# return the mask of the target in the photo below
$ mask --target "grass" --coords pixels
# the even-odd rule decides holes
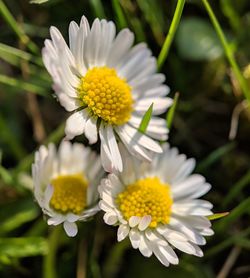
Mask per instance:
[[[87,265],[88,277],[186,277],[216,277],[220,273],[221,277],[250,277],[249,250],[250,246],[249,235],[250,208],[249,189],[250,182],[249,111],[242,111],[239,120],[239,130],[233,142],[228,139],[233,108],[245,99],[249,102],[249,90],[250,82],[243,74],[244,69],[250,62],[249,9],[248,0],[234,1],[230,0],[212,1],[182,1],[121,0],[103,1],[99,0],[79,1],[52,0],[40,5],[31,4],[26,0],[19,1],[11,0],[6,1],[0,0],[0,13],[3,23],[0,28],[0,173],[0,277],[72,277],[82,275],[83,266]],[[196,258],[180,254],[181,265],[165,268],[153,258],[145,259],[135,250],[131,250],[126,241],[116,245],[115,230],[102,224],[101,214],[90,225],[96,227],[90,245],[87,246],[87,225],[82,224],[79,235],[74,239],[67,238],[58,230],[48,229],[29,189],[29,179],[34,152],[41,143],[58,142],[64,137],[64,122],[68,115],[52,96],[51,81],[42,63],[41,52],[48,27],[55,24],[66,36],[69,20],[79,21],[83,12],[91,22],[96,16],[115,21],[118,30],[127,27],[135,33],[137,43],[145,40],[158,60],[159,69],[166,75],[166,82],[172,90],[170,94],[175,100],[174,105],[165,117],[171,130],[169,140],[172,145],[176,146],[189,157],[195,157],[197,161],[196,172],[202,173],[212,185],[212,190],[204,197],[214,204],[214,213],[231,212],[226,218],[214,220],[215,235],[208,239],[208,244],[203,247],[205,258]],[[146,130],[151,114],[151,105],[140,126],[142,132]],[[182,31],[187,18],[192,31],[188,36],[184,36]],[[91,257],[87,261],[85,256],[88,248],[92,249]],[[232,264],[229,254],[234,252],[236,247],[237,251]],[[222,49],[217,56],[213,53]],[[198,27],[196,22],[203,22]]]

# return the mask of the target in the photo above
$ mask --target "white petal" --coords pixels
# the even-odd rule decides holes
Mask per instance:
[[[101,200],[99,203],[99,204],[100,210],[101,208],[104,212],[108,212],[112,211],[112,209],[105,201]]]
[[[179,232],[171,229],[169,228],[165,225],[163,226],[164,225],[157,227],[156,230],[168,240],[182,241],[185,242],[188,240],[186,236]]]
[[[167,108],[171,106],[173,102],[173,100],[169,98],[144,98],[138,101],[137,101],[134,107],[135,112],[142,115],[143,116],[153,102],[153,115],[159,115],[164,113],[165,111],[166,113]]]
[[[65,221],[65,217],[66,216],[57,214],[56,216],[52,217],[47,220],[48,225],[53,225],[55,226],[60,224]]]
[[[124,239],[128,236],[130,229],[128,225],[120,225],[117,232],[117,238],[118,242],[122,241]]]
[[[159,246],[159,249],[162,254],[170,263],[175,265],[179,263],[179,260],[176,254],[172,248],[168,245],[169,246]]]
[[[110,49],[112,45],[115,35],[116,29],[115,25],[112,21],[108,22],[105,21],[107,20],[101,20],[101,36],[99,39],[101,42],[101,47],[100,47],[97,60],[98,66],[102,66],[105,65],[109,54]]]
[[[66,138],[67,140],[71,140],[72,139],[76,136],[83,134],[85,129],[86,123],[88,119],[88,113],[86,109],[79,111],[74,113],[67,119],[65,128]]]
[[[173,182],[176,183],[180,182],[186,178],[193,170],[195,166],[196,163],[194,159],[192,158],[191,158],[187,160],[182,164],[175,176]]]
[[[76,236],[76,235],[78,231],[77,225],[75,223],[71,223],[67,221],[65,221],[63,225],[64,229],[66,233],[69,237],[73,237]]]
[[[151,153],[142,146],[137,145],[135,141],[134,143],[131,139],[130,135],[128,135],[123,129],[119,129],[117,126],[116,131],[122,141],[126,147],[129,153],[137,158],[142,160],[151,161],[153,156],[153,153]]]
[[[169,244],[170,243],[175,247],[183,252],[187,253],[188,254],[195,254],[195,250],[192,245],[191,243],[187,242],[180,241],[174,240],[169,240]]]
[[[193,228],[186,225],[185,225],[178,220],[173,217],[172,217],[169,224],[172,228],[182,233],[187,236],[188,239],[192,242],[200,245],[204,245],[206,242],[205,238],[196,231],[198,230],[193,229]]]
[[[133,228],[139,224],[141,219],[141,218],[136,216],[132,216],[131,218],[130,216],[129,223],[130,227]]]
[[[139,250],[143,256],[148,257],[150,257],[152,255],[152,251],[149,246],[148,243],[148,242],[144,235],[142,233],[140,236]]]
[[[142,70],[141,66],[142,62],[143,62],[150,56],[151,52],[146,48],[147,49],[142,49],[142,50],[136,53],[121,66],[118,71],[119,76],[126,78],[126,80],[129,80]]]
[[[71,20],[69,27],[69,42],[70,48],[74,56],[75,56],[76,50],[76,44],[77,36],[79,28],[78,24],[76,22],[72,21]]]
[[[131,242],[132,247],[135,249],[137,249],[139,247],[140,241],[140,234],[138,230],[132,229],[131,229],[129,233],[129,237]]]
[[[83,28],[83,32],[85,37],[89,34],[90,30],[90,28],[87,18],[83,15],[80,22],[80,26]]]
[[[66,216],[67,221],[71,223],[74,222],[76,222],[79,218],[79,216],[72,213],[68,213]]]
[[[133,127],[126,124],[126,125],[119,127],[116,128],[123,137],[123,134],[127,135],[130,139],[130,145],[134,145],[133,144],[144,146],[143,147],[154,152],[161,153],[162,151],[162,149],[159,144],[147,136],[139,132],[134,128]]]
[[[116,224],[118,220],[116,214],[113,212],[107,212],[109,213],[105,213],[104,216],[104,220],[106,224],[111,225],[112,225]]]
[[[75,57],[76,65],[78,70],[81,74],[82,76],[85,75],[86,71],[87,71],[87,67],[85,63],[84,57],[85,43],[85,38],[84,27],[82,26],[80,26],[76,40],[76,44]]]
[[[54,85],[53,88],[58,94],[57,95],[61,105],[69,112],[71,112],[79,108],[79,103],[78,99],[70,97],[66,94],[64,92],[58,93],[56,88]]]
[[[101,27],[100,20],[96,18],[93,23],[89,34],[86,39],[85,58],[87,62],[88,67],[92,67],[96,65],[98,65],[98,60],[97,60],[99,52],[101,48],[101,42],[102,44],[101,35]]]
[[[206,236],[210,236],[214,235],[214,231],[212,229],[208,228],[201,230],[200,233],[201,235]]]
[[[85,128],[85,135],[88,139],[90,144],[92,144],[96,143],[98,139],[97,132],[97,119],[92,117],[91,117],[87,120]]]
[[[140,231],[144,231],[149,225],[151,223],[152,217],[149,215],[142,217],[138,226],[138,228]]]
[[[134,34],[127,29],[123,29],[123,30],[119,32],[112,45],[110,51],[107,61],[107,66],[112,67],[116,67],[121,59],[128,51],[131,47],[133,43],[134,39]]]
[[[159,249],[160,248],[155,247],[153,251],[158,260],[165,266],[167,267],[169,266],[169,262],[165,255],[163,254],[162,253]]]
[[[175,201],[180,200],[184,198],[193,198],[191,199],[197,198],[203,195],[209,191],[211,187],[211,185],[206,183],[204,177],[200,175],[196,174],[190,176],[184,180],[178,183],[174,184],[173,183],[172,190],[173,197]]]
[[[147,229],[145,232],[145,234],[147,238],[150,242],[154,242],[156,245],[167,246],[168,244],[166,240],[156,231],[152,229]]]
[[[137,95],[138,96],[143,96],[143,93],[147,91],[162,85],[162,84],[165,80],[165,76],[162,74],[154,74],[149,77],[147,76],[144,78],[137,81],[139,82],[130,82],[130,84],[133,88],[133,94]]]
[[[108,145],[108,141],[106,135],[105,128],[101,125],[99,131],[99,133],[101,141],[101,152],[100,150],[101,159],[103,167],[106,172],[112,172],[113,168],[113,165],[111,153]]]
[[[111,126],[107,126],[107,138],[110,151],[115,169],[116,169],[121,172],[123,169],[122,161],[119,149],[118,148],[118,147],[115,135]]]

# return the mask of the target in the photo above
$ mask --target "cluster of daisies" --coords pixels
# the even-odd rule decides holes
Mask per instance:
[[[164,113],[172,105],[172,99],[167,96],[169,89],[164,83],[165,77],[157,72],[156,60],[144,42],[133,46],[134,34],[127,29],[123,29],[116,36],[116,28],[113,22],[96,19],[90,28],[87,19],[83,16],[79,25],[73,21],[69,24],[69,46],[65,41],[58,29],[54,27],[50,28],[51,41],[46,39],[42,54],[45,65],[53,80],[53,88],[61,105],[71,113],[66,122],[65,131],[66,136],[58,149],[52,144],[47,147],[41,146],[35,155],[35,161],[32,167],[35,197],[47,218],[48,225],[57,225],[62,224],[67,235],[72,237],[77,234],[77,221],[85,221],[92,217],[101,209],[104,213],[105,224],[118,226],[117,240],[121,241],[128,237],[133,248],[138,249],[143,256],[150,257],[153,253],[163,265],[179,264],[174,248],[196,256],[204,255],[199,246],[206,243],[204,236],[213,235],[211,224],[207,217],[212,214],[212,203],[198,198],[209,191],[211,187],[200,174],[191,174],[195,166],[195,159],[188,159],[175,148],[171,148],[167,143],[159,143],[167,140],[168,132],[165,120],[157,116]],[[81,134],[85,135],[90,144],[96,144],[100,138],[100,156],[84,145],[77,143],[70,143],[71,139]],[[145,113],[153,102],[152,116],[145,132],[141,133],[138,129]]]

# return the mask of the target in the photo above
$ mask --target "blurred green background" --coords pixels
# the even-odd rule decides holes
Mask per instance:
[[[239,83],[229,65],[220,42],[201,1],[197,0],[186,1],[180,24],[166,61],[161,70],[166,76],[166,83],[171,87],[171,96],[180,93],[169,140],[172,145],[176,146],[189,157],[195,157],[197,161],[196,171],[204,175],[213,187],[206,198],[214,204],[214,212],[230,211],[229,216],[213,222],[215,236],[207,239],[208,243],[203,249],[205,254],[204,258],[196,258],[176,252],[181,256],[180,265],[165,268],[154,258],[147,259],[131,248],[127,242],[116,244],[116,229],[103,224],[101,212],[91,223],[81,224],[78,236],[73,239],[66,237],[60,228],[48,228],[36,203],[34,203],[31,189],[30,169],[34,152],[41,143],[58,142],[63,138],[63,123],[68,115],[55,99],[51,87],[51,80],[43,65],[40,52],[45,38],[49,37],[48,30],[51,25],[57,26],[67,39],[67,28],[71,20],[79,21],[83,13],[92,22],[95,17],[105,18],[115,21],[118,30],[127,26],[135,33],[137,42],[146,41],[156,57],[159,55],[173,16],[177,1],[173,0],[114,0],[110,1],[92,0],[51,0],[41,5],[30,4],[28,0],[0,0],[1,15],[0,20],[0,277],[43,277],[47,278],[60,277],[145,277],[208,277],[250,277],[249,251],[250,247],[250,199],[249,195],[250,175],[250,119],[249,106],[242,93]],[[250,86],[250,35],[250,0],[210,0],[211,6],[224,31],[241,70]],[[76,141],[87,141],[80,137]],[[231,139],[229,137],[232,119]],[[13,18],[6,11],[6,6]],[[90,256],[85,258],[89,250]]]

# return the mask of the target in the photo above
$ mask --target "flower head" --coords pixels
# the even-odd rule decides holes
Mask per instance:
[[[156,59],[152,56],[151,52],[143,42],[133,47],[134,34],[125,28],[116,35],[116,29],[114,23],[110,21],[95,19],[91,28],[87,20],[83,15],[80,25],[72,21],[69,26],[69,47],[66,43],[58,29],[54,27],[50,27],[51,40],[46,40],[43,52],[43,59],[46,67],[53,79],[53,87],[62,106],[68,111],[73,112],[66,122],[65,132],[68,140],[84,133],[90,144],[97,142],[99,133],[101,141],[101,159],[105,170],[109,172],[115,170],[122,171],[123,165],[117,142],[117,139],[121,140],[132,155],[136,154],[137,158],[150,161],[154,152],[158,153],[162,152],[161,146],[155,140],[166,140],[168,131],[164,120],[155,116],[165,112],[172,103],[172,99],[166,97],[169,91],[168,87],[163,84],[165,76],[157,73]],[[146,134],[142,134],[137,130],[145,113],[153,102],[153,115],[147,128]]]
[[[186,253],[198,256],[204,255],[198,245],[204,245],[206,242],[204,236],[208,236],[213,234],[210,221],[205,217],[212,214],[212,204],[206,200],[197,199],[210,190],[210,184],[206,183],[204,177],[199,174],[191,174],[196,162],[192,159],[186,159],[186,155],[179,154],[176,148],[169,148],[168,144],[165,144],[163,153],[154,157],[152,163],[141,163],[131,157],[127,154],[125,149],[121,150],[124,157],[124,172],[117,174],[110,174],[107,178],[102,180],[99,190],[101,200],[99,204],[101,209],[105,212],[104,217],[104,221],[109,225],[119,225],[117,236],[119,242],[128,236],[134,249],[139,249],[144,256],[149,257],[154,254],[163,265],[178,264],[178,257],[173,249],[176,248]]]
[[[84,221],[95,214],[98,210],[97,202],[98,198],[97,186],[103,174],[99,157],[89,149],[78,143],[72,144],[65,141],[61,143],[57,153],[54,144],[50,144],[47,148],[42,145],[35,155],[35,161],[32,167],[32,172],[34,184],[34,195],[39,205],[47,216],[49,225],[58,225],[62,223],[68,236],[75,236],[77,232],[77,228],[76,221]]]

